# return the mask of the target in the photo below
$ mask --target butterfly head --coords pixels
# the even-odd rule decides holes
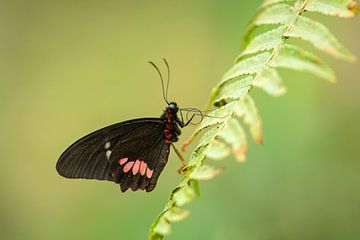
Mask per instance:
[[[170,102],[167,107],[167,110],[168,112],[177,113],[179,109],[177,104],[174,102]]]

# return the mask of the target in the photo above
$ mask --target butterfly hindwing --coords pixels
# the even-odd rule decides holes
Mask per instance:
[[[113,181],[121,185],[121,190],[124,191],[129,188],[135,190],[140,189],[150,191],[155,187],[158,177],[167,162],[169,151],[169,144],[165,144],[165,139],[163,131],[163,121],[158,118],[142,118],[115,124],[96,131],[80,139],[70,146],[60,157],[57,163],[56,168],[60,175],[69,178],[79,178],[105,180]]]
[[[130,188],[135,191],[139,189],[144,190],[151,191],[155,186],[158,178],[167,161],[169,153],[169,144],[166,144],[162,133],[159,135],[149,135],[140,140],[138,139],[130,139],[125,142],[120,141],[111,154],[110,159],[111,164],[110,169],[114,177],[114,181],[120,184],[123,192]]]
[[[121,185],[121,190],[125,191],[129,188],[135,191],[135,190],[140,189],[150,191],[155,187],[157,179],[165,165],[167,161],[169,152],[169,144],[165,143],[165,138],[162,130],[160,131],[154,131],[150,134],[139,133],[139,135],[132,134],[132,137],[117,142],[117,143],[112,150],[109,158],[110,164],[110,170],[114,178],[114,181]]]

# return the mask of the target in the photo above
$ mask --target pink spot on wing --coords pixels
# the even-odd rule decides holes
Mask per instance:
[[[131,161],[127,163],[123,169],[123,172],[126,173],[131,169],[134,164],[134,163],[135,162]]]
[[[140,166],[140,174],[143,175],[144,175],[146,171],[147,165],[144,161],[141,161]]]
[[[147,173],[146,171],[147,178],[151,178],[153,173],[153,172],[154,171],[149,168],[147,168]]]
[[[133,175],[136,175],[138,173],[140,165],[140,161],[138,160],[136,160],[134,165],[133,166],[132,171]]]
[[[121,165],[125,164],[128,160],[128,158],[121,158],[119,161],[120,166]]]

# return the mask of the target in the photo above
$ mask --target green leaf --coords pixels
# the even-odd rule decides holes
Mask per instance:
[[[199,181],[197,180],[192,179],[194,180],[191,181],[194,192],[196,196],[196,197],[200,197],[200,192]]]
[[[282,38],[285,32],[286,28],[285,26],[279,26],[278,28],[268,31],[253,38],[241,54],[241,56],[239,57],[249,54],[256,53],[258,52],[272,49],[276,47],[281,43],[283,39]]]
[[[273,60],[272,65],[274,67],[280,67],[292,69],[311,73],[319,77],[329,81],[334,82],[336,79],[334,71],[330,67],[324,63],[316,56],[293,45],[286,44],[280,49],[280,54],[276,56]]]
[[[282,82],[281,78],[275,69],[271,68],[267,68],[256,76],[252,84],[255,86],[260,88],[270,95],[275,96],[279,96],[284,94],[287,90],[286,86]]]
[[[171,209],[165,213],[164,212],[163,219],[164,217],[167,221],[168,222],[176,222],[180,221],[184,219],[189,215],[189,211],[185,210],[176,207]]]
[[[190,187],[189,185],[183,185],[179,190],[174,193],[173,197],[176,204],[176,206],[178,206],[180,207],[191,201],[194,197],[194,192]]]
[[[222,81],[221,80],[221,84],[223,84],[227,81],[234,78],[239,77],[246,74],[253,74],[261,70],[263,66],[268,59],[271,53],[265,52],[252,57],[247,58],[243,59],[238,62],[226,73],[225,74]]]
[[[348,61],[353,62],[356,58],[344,47],[337,40],[324,25],[318,22],[313,20],[306,17],[299,16],[295,25],[288,31],[284,34],[288,37],[298,38],[310,42],[313,46],[322,51],[337,58]]]
[[[156,231],[152,231],[149,235],[149,238],[147,239],[152,240],[162,240],[164,236],[155,232]]]
[[[203,130],[210,127],[223,123],[225,120],[226,122],[227,117],[231,117],[230,116],[236,106],[237,105],[233,103],[232,105],[231,103],[219,108],[214,110],[209,113],[208,112],[208,117],[204,118],[204,119],[200,126],[194,132],[192,137],[196,136],[197,135]]]
[[[296,18],[296,14],[294,12],[288,4],[275,4],[265,8],[257,14],[251,25],[256,25],[254,26],[269,24],[288,24],[292,22]]]
[[[341,17],[342,18],[351,18],[355,16],[356,14],[355,6],[357,5],[356,1],[350,0],[311,0],[313,1],[309,1],[305,8],[305,10],[315,12],[317,12],[328,15]]]
[[[281,4],[265,5],[264,5],[256,15],[254,19],[248,27],[248,28],[244,37],[244,43],[246,47],[252,38],[252,35],[259,26],[266,25],[271,25],[271,26],[279,24],[288,25],[296,20],[296,15],[292,8],[287,4],[285,4],[279,3]]]
[[[218,125],[217,127],[215,127],[206,132],[201,138],[199,142],[199,144],[198,144],[196,149],[199,148],[203,147],[208,145],[212,139],[214,139],[219,129]]]
[[[239,107],[235,110],[235,113],[238,117],[243,118],[244,122],[249,126],[250,130],[250,132],[255,142],[260,143],[262,143],[263,139],[262,134],[262,122],[256,106],[255,103],[252,98],[248,95],[239,103]]]
[[[222,168],[216,168],[211,166],[205,165],[201,165],[203,166],[200,166],[191,173],[190,176],[191,179],[200,180],[209,180],[215,177],[224,171],[223,170]]]
[[[244,161],[248,148],[248,147],[245,134],[243,129],[241,125],[237,119],[231,117],[225,125],[224,128],[219,131],[218,136],[228,144],[231,146],[234,155],[237,159],[239,161]]]
[[[156,225],[153,230],[154,230],[155,235],[151,238],[149,238],[153,240],[162,239],[162,235],[168,235],[171,231],[171,226],[169,221],[167,221],[163,216],[161,217],[160,217]]]
[[[241,77],[233,79],[231,82],[226,84],[222,87],[220,89],[216,99],[211,103],[216,106],[220,105],[220,103],[227,102],[238,99],[247,94],[251,87],[251,83],[254,79],[253,76],[241,76]]]
[[[206,156],[207,157],[215,160],[219,160],[223,159],[230,154],[230,151],[226,144],[222,142],[215,139],[211,141],[208,148],[206,149],[204,153]]]
[[[193,168],[195,166],[202,164],[202,163],[205,158],[204,151],[206,150],[207,144],[204,144],[204,145],[200,147],[198,146],[192,153],[190,158],[190,162],[186,165],[189,166],[191,166]],[[217,128],[215,128],[207,132],[214,132],[215,135],[216,133]],[[205,133],[204,136],[206,135]],[[213,137],[215,136],[214,134]],[[210,133],[209,135],[211,135]]]

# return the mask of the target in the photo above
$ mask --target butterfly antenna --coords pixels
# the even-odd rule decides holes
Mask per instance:
[[[166,95],[165,96],[167,100],[168,98],[168,91],[170,79],[170,68],[168,63],[166,59],[164,57],[163,60],[167,68],[168,74],[167,72],[167,77],[166,92],[165,90]]]
[[[159,74],[162,86],[162,89],[163,97],[166,103],[169,104],[168,100],[167,102],[167,96],[166,98],[165,92],[164,81],[161,73],[159,69],[156,64],[151,61],[148,61],[148,63],[152,65],[156,70],[158,73]]]
[[[230,115],[220,116],[212,116],[204,113],[210,112],[212,111],[202,111],[196,108],[181,108],[181,111],[183,111],[187,112],[185,116],[186,121],[190,121],[190,124],[195,125],[196,125],[200,124],[203,120],[205,118],[222,119],[223,119],[229,116]],[[200,117],[201,118],[196,121],[198,122],[191,122],[191,118],[192,119],[196,116]]]

